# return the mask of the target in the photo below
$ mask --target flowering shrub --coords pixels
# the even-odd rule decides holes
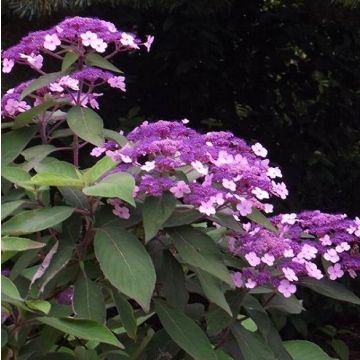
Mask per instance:
[[[313,211],[272,216],[269,220],[264,214],[274,213],[272,198],[284,199],[289,195],[280,170],[269,162],[266,149],[259,143],[250,145],[228,132],[199,133],[187,126],[189,120],[145,122],[126,135],[104,128],[103,121],[94,110],[99,109],[100,88],[106,86],[126,92],[126,78],[108,59],[123,51],[149,50],[154,39],[151,35],[144,41],[129,33],[118,30],[114,24],[97,19],[74,17],[65,20],[51,29],[30,34],[17,45],[3,52],[3,72],[9,73],[20,64],[26,65],[41,75],[37,79],[21,83],[2,97],[3,128],[8,129],[3,136],[3,166],[2,245],[4,269],[2,275],[4,342],[4,354],[9,358],[24,358],[167,359],[175,358],[214,359],[297,359],[299,349],[319,359],[330,359],[319,347],[307,341],[283,342],[269,316],[275,307],[285,312],[302,311],[301,302],[294,295],[299,285],[339,300],[360,304],[360,299],[337,280],[344,277],[355,278],[360,266],[358,248],[360,233],[360,220]],[[46,73],[45,55],[61,61],[61,72]],[[83,159],[90,157],[95,162],[91,168],[84,168]],[[66,162],[68,152],[72,153],[72,162]]]

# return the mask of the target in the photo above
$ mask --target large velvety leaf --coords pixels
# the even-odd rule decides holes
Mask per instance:
[[[21,155],[28,161],[33,159],[35,158],[39,159],[41,156],[41,160],[45,158],[46,156],[54,151],[58,150],[55,146],[48,144],[44,144],[42,145],[37,145],[26,149],[22,151]]]
[[[75,284],[74,292],[73,305],[75,311],[79,318],[87,319],[96,321],[100,323],[104,323],[105,319],[105,304],[104,299],[101,288],[97,284],[86,277],[79,277],[78,281]]]
[[[177,261],[172,255],[170,251],[166,250],[163,254],[162,263],[160,270],[160,281],[162,285],[162,290],[168,304],[180,309],[183,310],[188,300],[189,296],[185,286],[185,279],[184,272],[181,265]]]
[[[120,319],[129,337],[134,339],[136,338],[137,328],[136,317],[135,319],[134,311],[131,305],[120,292],[115,289],[112,292],[113,298],[120,317]]]
[[[163,226],[164,222],[168,219],[175,209],[176,201],[175,197],[170,193],[165,193],[160,197],[147,197],[144,202],[142,210],[145,235],[145,241],[148,241],[154,237]]]
[[[89,108],[84,108],[79,106],[75,106],[68,111],[67,118],[67,122],[71,130],[82,139],[94,145],[99,146],[104,143],[103,125],[103,121],[101,118],[96,112]]]
[[[360,305],[360,298],[340,283],[326,279],[317,280],[309,278],[306,278],[301,281],[301,284],[322,295],[338,300]]]
[[[87,65],[99,67],[103,69],[109,70],[120,73],[124,73],[122,71],[115,66],[109,61],[100,55],[95,53],[91,53],[86,55],[86,57],[85,61]]]
[[[1,220],[2,220],[10,215],[16,210],[22,206],[25,202],[24,200],[14,200],[16,201],[12,201],[5,203],[1,204]]]
[[[31,177],[29,173],[21,168],[16,166],[4,166],[2,169],[2,174],[1,172],[2,177],[15,184],[26,189],[30,190],[34,187],[33,186],[30,182],[31,181]]]
[[[92,320],[88,320],[69,318],[40,317],[39,317],[37,320],[44,324],[45,324],[66,333],[82,339],[97,341],[103,343],[113,345],[120,348],[124,348],[124,347],[115,336],[107,327]]]
[[[292,340],[290,341],[285,341],[284,346],[291,356],[293,360],[329,360],[333,359],[326,354],[319,346],[311,342],[303,340]]]
[[[240,323],[236,323],[231,326],[231,331],[235,338],[239,346],[240,352],[242,353],[244,360],[272,360],[283,359],[275,357],[269,346],[266,345],[258,335],[245,329]]]
[[[184,226],[182,227],[167,229],[167,230],[174,242],[174,244],[182,259],[187,263],[193,266],[209,273],[233,287],[233,283],[231,279],[228,271],[224,263],[217,245],[213,241],[213,240],[204,233],[189,226]]]
[[[17,115],[15,119],[14,126],[15,129],[23,127],[30,123],[32,123],[34,118],[38,115],[44,112],[50,108],[56,103],[52,100],[48,100],[28,110]]]
[[[243,305],[245,309],[249,316],[253,319],[257,326],[264,339],[265,343],[272,349],[272,351],[278,359],[287,360],[292,360],[291,358],[283,346],[281,338],[278,332],[262,306],[256,298],[250,295],[246,295],[243,301]]]
[[[149,310],[150,301],[155,285],[156,276],[154,267],[151,258],[142,244],[135,236],[119,226],[107,226],[109,227],[99,228],[96,232],[94,245],[96,257],[105,276],[116,288],[129,297],[138,302],[145,311]]]
[[[133,177],[129,174],[125,173],[115,173],[105,178],[96,184],[95,185],[84,187],[83,191],[86,195],[93,196],[114,198],[118,198],[123,200],[134,206],[135,206],[133,195],[135,185],[135,181]]]
[[[2,161],[2,166],[8,165],[11,162],[16,159],[16,158],[26,146],[35,134],[37,130],[36,125],[31,127],[24,128],[5,133],[2,137],[1,145],[2,151],[1,157]]]
[[[51,73],[44,75],[41,76],[34,80],[22,91],[20,99],[22,99],[33,92],[46,86],[58,79],[61,75],[61,72],[54,72],[56,73]]]
[[[103,176],[109,171],[113,169],[118,163],[119,162],[114,161],[109,157],[106,156],[99,160],[95,165],[90,168],[85,170],[83,174],[84,179],[87,184],[91,184],[98,180],[99,178]]]
[[[184,350],[196,360],[216,360],[217,356],[212,348],[210,341],[200,327],[190,318],[180,311],[159,300],[155,300],[155,310],[162,324],[166,331],[176,344]]]
[[[49,228],[62,222],[68,218],[73,213],[74,209],[70,207],[61,206],[57,206],[52,208],[43,208],[34,210],[30,210],[20,213],[9,220],[3,224],[2,229],[2,233],[5,235],[9,234],[16,235],[26,234],[35,232],[43,230]]]
[[[17,252],[40,248],[45,246],[45,243],[43,243],[31,240],[26,238],[14,237],[2,237],[1,242],[1,250],[4,251],[15,251]]]
[[[224,284],[216,278],[211,275],[207,272],[197,269],[196,273],[199,280],[202,288],[205,294],[209,301],[217,305],[221,308],[225,310],[231,317],[233,315],[224,295]]]
[[[265,215],[261,213],[258,209],[254,208],[253,207],[252,213],[246,216],[247,218],[256,223],[274,232],[277,232],[277,230],[275,226],[269,221]]]

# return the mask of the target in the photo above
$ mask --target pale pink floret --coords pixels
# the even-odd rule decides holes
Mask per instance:
[[[297,219],[297,217],[295,213],[290,213],[292,214],[283,214],[281,218],[281,223],[284,224],[294,225],[296,223]]]
[[[223,179],[222,182],[223,187],[231,191],[235,191],[236,189],[236,183],[232,180]]]
[[[138,49],[139,47],[135,42],[134,36],[130,34],[124,33],[122,33],[120,41],[121,44],[125,46],[130,46],[128,47]]]
[[[220,206],[224,204],[225,202],[224,198],[222,193],[218,193],[214,196],[211,196],[210,199],[211,202],[215,204],[220,205]]]
[[[308,244],[304,244],[300,252],[297,256],[299,259],[303,259],[310,260],[317,257],[316,256],[316,255],[318,251],[316,248]]]
[[[239,212],[241,216],[246,216],[250,214],[251,214],[252,210],[252,206],[253,206],[252,202],[244,199],[239,203],[236,206],[236,208]]]
[[[128,208],[120,206],[115,206],[115,208],[113,210],[113,214],[119,217],[120,218],[125,219],[129,219],[130,217],[130,213]]]
[[[339,253],[345,252],[350,250],[351,249],[350,245],[346,242],[341,242],[340,244],[336,246],[335,250]]]
[[[283,253],[284,257],[287,258],[291,258],[295,256],[293,249],[285,249]]]
[[[104,53],[108,45],[107,44],[103,39],[99,38],[97,38],[92,41],[90,45],[94,49],[98,52],[100,53]]]
[[[190,187],[183,181],[179,181],[176,185],[170,188],[170,192],[173,193],[176,198],[180,198],[184,196],[184,194],[187,194],[191,192]]]
[[[251,289],[255,288],[257,284],[257,282],[256,281],[252,279],[248,279],[246,283],[245,282],[245,287]]]
[[[265,158],[267,156],[268,152],[260,143],[257,143],[253,145],[252,144],[251,148],[253,151],[257,156]]]
[[[307,262],[305,265],[306,270],[309,276],[318,280],[319,280],[324,277],[323,276],[322,272],[319,270],[316,264],[311,262]]]
[[[144,45],[146,48],[149,53],[152,44],[154,40],[154,36],[148,35],[147,34],[147,39],[145,43],[144,44]]]
[[[18,101],[14,99],[8,99],[4,107],[4,108],[10,116],[15,115],[16,112],[24,112],[30,109],[30,106],[24,101]]]
[[[231,277],[234,284],[237,288],[242,288],[244,285],[244,283],[242,275],[240,272],[236,272],[231,274]]]
[[[333,266],[329,266],[327,270],[329,277],[331,280],[335,280],[339,278],[343,277],[344,273],[344,272],[342,269],[340,264],[336,264]]]
[[[277,167],[269,167],[267,171],[267,176],[273,179],[277,177],[281,178],[282,177],[282,173],[280,169]]]
[[[293,294],[296,292],[296,287],[295,285],[290,283],[288,280],[284,279],[282,280],[281,280],[279,285],[277,288],[280,293],[283,294],[284,297],[289,298]]]
[[[10,73],[12,69],[13,68],[15,63],[14,60],[10,59],[8,59],[4,58],[2,62],[3,67],[2,70],[5,73]]]
[[[93,148],[90,154],[92,156],[97,157],[101,156],[105,151],[106,153],[106,148],[104,147],[97,147]]]
[[[153,170],[154,168],[155,170],[155,161],[146,161],[144,165],[140,167],[142,168],[141,169],[147,172],[149,172]]]
[[[272,181],[272,191],[279,196],[280,196],[281,199],[286,199],[286,198],[288,195],[288,191],[286,186],[284,182],[278,183]]]
[[[283,267],[285,268],[282,268],[283,273],[286,278],[290,281],[298,281],[298,278],[295,273],[294,270],[288,267]]]
[[[114,88],[118,88],[121,90],[125,92],[126,91],[125,78],[124,76],[115,76],[117,77],[112,77],[107,81],[110,86]]]
[[[91,45],[97,38],[97,34],[90,31],[88,31],[85,33],[80,34],[80,38],[82,39],[82,44],[85,46],[91,46]]]
[[[256,254],[255,252],[251,252],[247,254],[246,253],[245,258],[251,266],[256,266],[260,264],[261,260]]]
[[[261,257],[261,261],[269,266],[272,266],[274,264],[275,258],[273,255],[269,254],[265,253],[267,254],[265,254]]]
[[[44,48],[50,50],[50,51],[54,51],[61,43],[60,39],[59,39],[57,34],[51,34],[53,35],[47,34],[44,39],[44,45],[43,43]]]
[[[199,212],[208,215],[206,216],[214,215],[216,212],[216,210],[211,201],[207,201],[209,202],[202,202],[198,210],[199,210]]]
[[[30,65],[37,69],[41,69],[43,65],[43,56],[39,54],[40,55],[36,55],[32,53],[30,55],[20,54],[20,57],[26,60]]]
[[[269,194],[268,192],[257,187],[255,188],[251,191],[259,200],[265,199],[269,199]]]
[[[334,249],[328,249],[324,255],[323,254],[324,259],[333,263],[337,263],[340,259],[336,250]]]
[[[191,162],[192,167],[200,174],[203,175],[207,175],[208,173],[208,168],[207,166],[202,164],[200,161],[196,160],[196,161]]]
[[[325,236],[319,238],[320,243],[324,246],[328,246],[332,245],[332,242],[329,235],[325,234],[327,235],[323,235]]]

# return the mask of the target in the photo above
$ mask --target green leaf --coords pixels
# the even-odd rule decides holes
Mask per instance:
[[[170,193],[165,193],[160,197],[147,197],[144,202],[142,210],[144,228],[145,232],[145,240],[146,242],[153,238],[163,226],[166,220],[170,217],[174,210],[176,205],[176,200],[174,196]]]
[[[224,329],[230,325],[230,324],[233,320],[234,319],[227,314],[224,310],[212,304],[210,304],[208,311],[206,315],[207,331],[210,336],[214,336],[218,334]]]
[[[90,53],[86,55],[85,61],[87,65],[99,67],[101,68],[119,73],[123,73],[123,72],[106,59],[98,54],[94,53]]]
[[[45,145],[38,145],[25,149],[27,150],[22,151],[21,155],[28,161],[33,159],[35,158],[43,160],[45,157],[54,151],[58,150],[55,146],[47,144],[43,144]]]
[[[28,190],[33,190],[33,186],[30,181],[31,181],[31,177],[29,173],[21,168],[16,166],[5,166],[1,169],[1,173],[2,177],[15,184]]]
[[[35,134],[37,130],[37,126],[28,127],[8,132],[2,135],[2,141],[1,145],[2,151],[1,160],[2,158],[2,166],[8,165],[11,162],[17,158],[17,157],[23,150]]]
[[[276,294],[276,295],[272,294],[267,297],[264,298],[265,303],[267,304],[265,308],[268,309],[275,309],[291,314],[299,314],[303,311],[305,310],[302,304],[302,300],[298,300],[295,296],[292,296],[288,298],[285,298],[284,296]],[[269,302],[268,300],[271,296],[271,300]]]
[[[253,319],[257,326],[264,339],[265,343],[270,347],[277,358],[283,360],[292,360],[288,353],[286,351],[282,343],[281,337],[269,317],[267,313],[259,302],[256,298],[252,296],[247,294],[243,301],[243,305],[245,309],[249,316]]]
[[[170,251],[166,250],[163,254],[162,263],[159,274],[163,292],[166,299],[167,303],[181,310],[184,310],[186,304],[187,304],[189,296],[185,286],[185,279],[184,272],[182,267],[172,255]]]
[[[56,102],[52,100],[48,100],[28,110],[17,115],[14,122],[14,129],[22,128],[23,127],[33,122],[34,118],[40,114],[44,112],[56,104]]]
[[[83,209],[87,209],[89,205],[88,202],[86,195],[84,195],[82,191],[78,189],[67,187],[60,187],[59,190],[63,197],[66,204],[73,207]]]
[[[1,293],[12,299],[21,301],[23,300],[18,290],[15,285],[11,280],[6,277],[2,275],[1,278]]]
[[[75,350],[76,359],[79,360],[98,360],[101,358],[99,357],[98,356],[96,350],[92,349],[86,349],[83,347],[76,347]]]
[[[2,237],[1,242],[1,250],[4,251],[14,251],[19,252],[43,247],[47,244],[27,239],[28,238],[12,237]]]
[[[350,359],[350,355],[349,348],[345,342],[343,340],[339,339],[332,339],[330,343],[330,344],[334,350],[339,356],[341,360],[348,360]]]
[[[318,293],[323,295],[334,299],[351,303],[358,305],[360,305],[360,298],[340,283],[326,279],[317,280],[309,278],[305,278],[301,280],[301,285],[305,286]]]
[[[159,300],[155,300],[155,309],[161,323],[166,331],[176,344],[184,350],[196,360],[217,360],[217,357],[208,338],[200,327],[190,318],[180,311]]]
[[[37,320],[44,324],[45,324],[66,333],[82,339],[98,341],[99,342],[109,344],[123,349],[124,347],[115,336],[107,327],[92,320],[88,320],[69,318],[40,317],[39,317]]]
[[[231,317],[233,315],[230,308],[224,295],[224,289],[223,291],[224,284],[216,278],[204,271],[197,269],[196,273],[199,280],[202,288],[205,294],[209,301],[217,305],[221,308],[225,310]]]
[[[97,229],[95,237],[94,247],[96,257],[105,276],[116,288],[129,297],[137,301],[146,312],[149,310],[150,302],[155,285],[156,277],[155,270],[151,258],[142,244],[135,236],[119,226],[111,226]]]
[[[44,75],[41,76],[34,80],[22,91],[21,95],[20,100],[24,99],[25,97],[35,91],[44,87],[57,80],[62,74],[61,72],[54,72],[56,73],[51,73]]]
[[[5,203],[1,204],[1,220],[2,220],[10,215],[24,204],[26,202],[23,200],[14,200],[16,201],[12,201]]]
[[[105,129],[103,130],[105,138],[112,140],[118,144],[122,147],[126,145],[128,142],[127,138],[124,136],[115,131],[107,129]]]
[[[135,181],[133,177],[129,174],[125,173],[116,173],[106,177],[96,184],[91,186],[88,186],[83,189],[84,194],[91,196],[105,197],[114,198],[118,198],[125,201],[134,206],[135,206],[133,195],[134,190],[135,186]]]
[[[95,165],[88,169],[84,171],[83,175],[84,179],[87,184],[91,184],[98,180],[101,177],[114,168],[115,168],[118,163],[117,161],[113,161],[110,157],[105,156],[96,163]]]
[[[195,222],[202,217],[203,217],[203,214],[199,213],[199,211],[192,209],[187,209],[189,208],[182,209],[176,208],[174,212],[172,214],[163,225],[165,228],[168,227],[177,227],[179,226],[191,224]]]
[[[73,64],[78,60],[79,56],[80,55],[71,50],[68,50],[65,55],[63,59],[61,67],[61,71],[64,72],[70,68],[72,64]]]
[[[47,301],[41,300],[29,300],[25,301],[25,303],[28,308],[32,310],[43,312],[44,314],[48,314],[51,308],[51,304]]]
[[[240,351],[243,356],[244,360],[272,360],[281,359],[275,357],[270,348],[263,342],[261,338],[254,333],[245,329],[240,323],[236,323],[231,326],[231,331],[235,338],[239,346]]]
[[[331,360],[332,358],[327,355],[319,346],[311,342],[303,340],[292,340],[290,341],[284,341],[284,346],[291,356],[293,360]]]
[[[253,208],[252,213],[246,216],[247,218],[256,223],[271,231],[276,232],[278,231],[274,225],[268,220],[266,216],[257,209],[255,208]]]
[[[84,184],[82,180],[78,178],[79,179],[75,179],[71,177],[63,176],[55,173],[49,173],[43,172],[32,177],[31,180],[32,184],[39,186],[46,186],[69,187],[76,187],[81,188]]]
[[[219,349],[217,350],[216,351],[217,359],[220,360],[235,360],[230,355]]]
[[[184,261],[193,266],[209,273],[233,287],[233,283],[231,279],[228,271],[224,263],[217,245],[213,241],[213,240],[204,233],[189,226],[182,226],[182,227],[167,229],[167,231],[173,240],[175,247]]]
[[[9,220],[3,224],[2,229],[3,234],[5,235],[9,234],[16,235],[26,234],[44,230],[60,223],[67,219],[73,213],[74,209],[70,207],[61,206],[57,206],[52,208],[44,208],[33,210],[28,210],[18,214],[13,217]]]
[[[127,333],[130,338],[135,339],[137,332],[137,325],[136,320],[133,309],[131,305],[125,298],[121,293],[114,289],[112,292],[113,298],[120,317],[120,319]]]
[[[79,277],[78,281],[75,284],[74,292],[73,305],[75,311],[79,318],[87,319],[96,321],[100,323],[104,323],[105,319],[105,304],[104,299],[101,288],[94,282],[87,278]]]
[[[75,106],[68,111],[67,117],[67,121],[68,125],[72,131],[82,139],[94,145],[99,146],[105,142],[104,138],[103,129],[103,121],[99,115],[90,108],[84,108],[79,106]]]

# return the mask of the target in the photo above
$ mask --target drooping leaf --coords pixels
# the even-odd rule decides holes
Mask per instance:
[[[303,340],[292,340],[284,342],[284,346],[291,356],[293,360],[332,360],[332,358],[327,355],[319,346],[311,342]]]
[[[70,207],[60,206],[56,206],[51,208],[44,208],[33,210],[29,210],[19,213],[3,224],[2,231],[4,235],[18,235],[31,233],[44,230],[60,223],[67,219],[73,213],[74,209]]]
[[[79,57],[79,54],[78,54],[71,50],[68,50],[65,55],[63,59],[61,67],[61,71],[63,72],[67,70],[71,67],[71,65],[75,63]]]
[[[73,207],[77,208],[84,209],[88,208],[89,204],[89,203],[85,194],[79,189],[68,187],[60,187],[59,190],[63,197],[66,204]]]
[[[18,290],[13,282],[8,278],[2,275],[1,278],[1,292],[5,295],[12,299],[21,301],[23,300]]]
[[[118,198],[125,201],[134,206],[135,206],[133,195],[135,185],[135,181],[133,177],[129,174],[125,173],[116,173],[111,175],[110,175],[103,179],[95,185],[84,187],[83,191],[86,195],[93,196],[114,198]]]
[[[48,144],[44,144],[42,145],[37,145],[26,149],[21,152],[21,154],[27,161],[32,160],[32,159],[41,157],[41,160],[45,158],[46,156],[54,151],[58,150],[55,146]]]
[[[277,232],[277,230],[275,226],[268,220],[266,216],[257,209],[255,208],[253,208],[252,213],[246,216],[247,218],[256,223],[274,232]]]
[[[360,298],[340,283],[326,279],[317,280],[309,278],[304,278],[301,282],[302,285],[309,288],[314,291],[325,296],[338,300],[360,305]]]
[[[275,309],[291,314],[299,314],[304,310],[305,310],[302,304],[302,300],[298,300],[295,296],[292,296],[288,298],[285,298],[284,296],[276,294],[276,295],[271,294],[268,298],[271,300],[267,302],[267,298],[265,298],[265,302],[267,303],[266,308],[267,309]]]
[[[33,185],[31,183],[31,177],[29,173],[21,168],[16,166],[5,166],[1,169],[2,171],[1,176],[13,183],[28,190],[32,190],[33,189]]]
[[[168,218],[164,224],[164,228],[169,227],[177,227],[179,226],[191,224],[202,217],[203,217],[203,214],[202,214],[198,211],[194,209],[180,209],[176,208],[172,215]]]
[[[143,221],[145,233],[145,241],[148,241],[153,238],[162,227],[166,220],[168,219],[175,209],[176,201],[175,197],[169,193],[165,193],[159,197],[147,197],[144,202],[142,210],[143,217]]]
[[[180,311],[174,308],[162,301],[156,299],[155,304],[155,309],[161,323],[166,331],[176,344],[190,355],[196,360],[216,360],[217,356],[212,348],[210,341],[200,327],[190,318]]]
[[[1,221],[10,215],[24,204],[26,202],[23,200],[14,200],[16,201],[12,201],[5,203],[1,204]]]
[[[233,319],[227,312],[221,308],[212,304],[210,304],[208,311],[206,315],[207,331],[210,336],[213,336],[218,334],[224,329],[229,326]]]
[[[123,73],[122,71],[115,66],[109,61],[105,58],[98,54],[94,53],[90,53],[86,55],[85,61],[87,65],[99,67],[103,69],[110,70],[119,73]]]
[[[14,251],[18,252],[25,251],[27,250],[40,248],[45,246],[45,243],[43,243],[31,240],[26,238],[14,237],[2,237],[1,242],[1,250],[4,251]]]
[[[46,301],[38,299],[36,300],[29,300],[25,301],[26,306],[30,309],[37,311],[39,311],[45,314],[47,314],[49,313],[51,308],[51,304],[47,301]]]
[[[98,180],[101,177],[114,168],[118,163],[119,162],[114,161],[109,157],[106,156],[99,160],[95,165],[90,168],[85,170],[83,174],[84,179],[87,184],[91,184]]]
[[[275,357],[270,347],[266,343],[262,341],[261,337],[254,333],[245,329],[240,323],[236,323],[231,326],[231,331],[235,338],[239,346],[240,352],[242,353],[244,360],[275,360],[280,358]]]
[[[257,326],[264,339],[265,343],[269,346],[276,357],[283,360],[292,360],[291,358],[283,346],[281,338],[273,323],[266,312],[262,306],[256,298],[250,295],[246,295],[243,301],[243,305],[245,309],[249,316],[253,319]]]
[[[146,250],[137,238],[123,228],[118,226],[107,226],[109,227],[100,228],[96,230],[94,246],[96,257],[105,276],[116,288],[129,297],[137,301],[146,312],[148,311],[151,298],[155,285],[156,276],[154,267],[151,259]]]
[[[2,135],[2,140],[1,144],[2,152],[1,156],[2,162],[2,166],[8,165],[11,162],[16,159],[19,154],[20,154],[35,134],[37,130],[37,126],[28,127],[8,132]]]
[[[66,333],[82,339],[97,341],[103,343],[109,344],[123,349],[124,347],[115,336],[107,327],[92,320],[88,320],[69,318],[40,317],[39,317],[37,320],[42,323],[52,327]]]
[[[121,321],[127,333],[130,338],[135,339],[137,332],[137,325],[133,309],[131,305],[120,292],[115,289],[112,292],[113,298],[117,309],[120,316]]]
[[[17,115],[14,122],[14,129],[22,128],[23,127],[33,122],[34,118],[40,114],[44,112],[50,108],[55,104],[55,101],[51,100],[47,100],[39,105],[35,106],[28,110]]]
[[[55,81],[60,77],[62,73],[60,72],[54,72],[56,73],[51,73],[44,75],[41,76],[31,82],[22,92],[20,98],[21,100],[25,98],[25,97],[33,92],[46,86]]]
[[[44,159],[35,166],[35,170],[39,173],[49,173],[56,174],[68,177],[75,179],[79,179],[80,175],[75,166],[70,163],[63,161],[61,161],[55,158],[51,157],[47,157]]]
[[[79,318],[87,319],[96,321],[100,323],[104,323],[105,319],[105,304],[104,299],[101,288],[97,284],[86,277],[81,276],[77,281],[74,288],[73,306],[75,311]]]
[[[187,263],[193,266],[209,273],[233,287],[233,283],[231,279],[228,271],[221,256],[221,254],[217,246],[210,237],[209,237],[204,233],[189,226],[184,226],[180,227],[167,229],[167,231],[173,240],[174,244],[182,259]]]
[[[45,172],[37,174],[31,178],[31,183],[38,186],[46,186],[69,187],[73,187],[82,188],[83,184],[84,184],[82,180],[80,178],[76,179],[75,179],[71,177],[61,175],[54,173],[50,173]]]
[[[207,272],[197,269],[196,273],[199,280],[202,288],[205,294],[209,301],[217,305],[221,308],[225,310],[232,317],[232,313],[224,294],[224,284],[216,278],[211,275]]]
[[[164,251],[162,261],[162,263],[159,276],[160,276],[160,281],[162,285],[163,292],[166,299],[167,303],[181,310],[184,310],[184,308],[187,303],[189,296],[185,286],[185,279],[184,272],[181,265],[177,261],[171,254],[170,251]]]
[[[332,339],[330,343],[331,346],[334,350],[340,357],[341,360],[350,360],[350,351],[349,347],[343,340],[339,339]]]
[[[75,106],[68,111],[67,118],[67,122],[71,130],[82,139],[94,145],[99,146],[104,143],[103,125],[103,121],[99,115],[96,112],[89,108],[84,108],[79,106]]]

